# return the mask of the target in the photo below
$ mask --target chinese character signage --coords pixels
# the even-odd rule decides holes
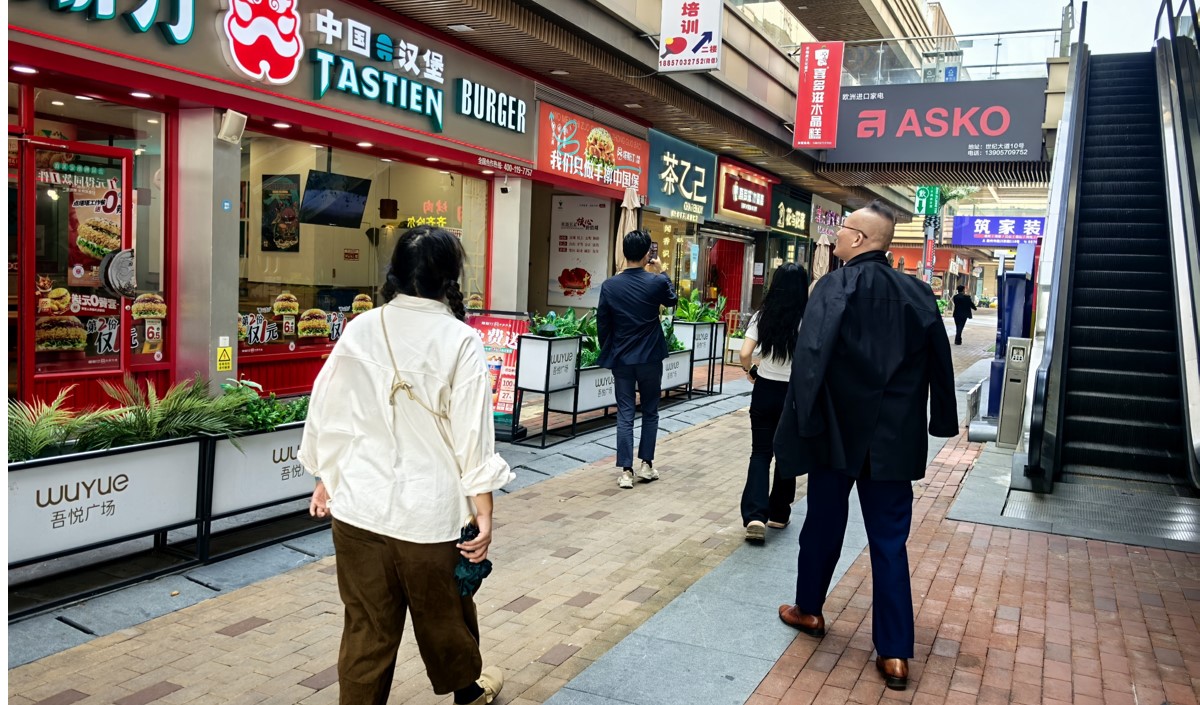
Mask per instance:
[[[518,338],[529,331],[529,319],[489,315],[469,315],[467,321],[483,341],[487,367],[492,387],[492,400],[495,425],[509,434],[517,424],[514,417],[516,406],[516,378]]]
[[[826,153],[826,162],[833,163],[914,162],[919,163],[957,162],[1041,161],[1046,78],[967,82],[894,85],[842,89],[839,131],[843,138],[840,145]]]
[[[540,103],[537,160],[539,169],[580,181],[611,188],[619,195],[628,187],[634,188],[639,195],[647,195],[648,180],[646,175],[650,160],[648,143],[631,135],[613,129],[547,103]]]
[[[719,163],[719,200],[716,214],[737,222],[762,227],[766,227],[771,205],[770,200],[771,188],[778,180],[768,175],[722,159]]]
[[[312,494],[313,482],[297,459],[302,436],[302,428],[289,428],[267,434],[249,435],[240,438],[236,448],[230,440],[217,440],[214,445],[215,452],[212,511],[216,514],[224,514],[270,503]]]
[[[717,157],[713,154],[658,131],[650,130],[651,164],[649,174],[650,183],[648,205],[667,217],[694,223],[701,223],[712,218],[716,199]]]
[[[551,237],[549,261],[548,305],[591,308],[598,305],[600,285],[607,276],[607,267],[612,251],[611,240],[613,228],[613,204],[609,199],[573,196],[556,195],[552,198],[551,221]]]
[[[491,62],[394,21],[378,11],[335,0],[133,0],[127,8],[109,0],[81,0],[76,2],[20,3],[10,11],[10,42],[45,34],[106,52],[89,56],[86,48],[81,57],[137,70],[143,61],[164,69],[172,80],[212,90],[226,91],[235,83],[265,88],[283,102],[307,109],[313,102],[344,115],[361,116],[385,128],[447,134],[456,144],[481,145],[502,163],[532,161],[534,143],[530,120],[534,97],[534,81],[506,71]],[[134,57],[113,59],[107,52]]]
[[[941,207],[941,192],[939,187],[935,186],[921,186],[916,189],[914,205],[914,215],[932,216],[937,215]]]
[[[812,198],[812,210],[811,223],[813,238],[819,245],[833,245],[836,241],[836,235],[844,220],[841,205],[819,196],[815,195]]]
[[[794,146],[798,148],[832,148],[837,147],[839,102],[841,95],[841,76],[844,47],[842,42],[822,42],[801,44],[799,82],[794,130]]]
[[[1008,216],[955,216],[953,224],[952,245],[969,246],[1011,247],[1023,244],[1036,243],[1044,233],[1046,219],[1042,217]]]
[[[793,191],[785,186],[780,185],[775,187],[772,192],[772,200],[770,225],[773,230],[800,237],[808,235],[811,204],[809,200],[796,197]]]
[[[663,0],[660,31],[659,64],[658,69],[660,73],[673,72],[719,70],[721,57],[723,0]]]

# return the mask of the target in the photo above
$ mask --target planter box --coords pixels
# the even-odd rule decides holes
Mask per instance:
[[[599,367],[589,367],[578,370],[578,398],[574,388],[555,392],[548,397],[546,408],[553,412],[564,413],[582,413],[616,405],[615,392],[615,383],[611,370]]]
[[[530,335],[521,335],[518,342],[517,389],[545,394],[574,387],[577,379],[577,368],[582,338],[578,336],[558,338],[548,338]]]
[[[29,563],[198,523],[201,518],[202,438],[185,438],[29,461],[8,465],[9,565]]]
[[[693,351],[693,364],[712,360],[719,355],[714,345],[716,327],[720,324],[712,323],[698,323],[675,320],[673,324],[677,338],[689,349]]]
[[[664,390],[687,385],[691,383],[691,360],[692,350],[684,350],[670,353],[663,363],[663,374],[660,388]]]
[[[240,450],[226,437],[213,437],[213,463],[209,517],[215,518],[307,497],[311,494],[315,485],[313,479],[303,468],[297,458],[304,421],[282,425],[272,431],[254,432],[237,438]]]
[[[745,340],[744,338],[728,338],[726,344],[726,351],[740,352],[742,346]]]

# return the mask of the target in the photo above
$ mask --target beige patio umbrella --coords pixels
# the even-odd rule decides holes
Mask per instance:
[[[623,253],[623,240],[625,235],[638,228],[638,216],[637,212],[641,205],[639,196],[634,188],[626,187],[621,208],[621,214],[618,226],[614,254],[615,272],[619,272],[627,265]]]

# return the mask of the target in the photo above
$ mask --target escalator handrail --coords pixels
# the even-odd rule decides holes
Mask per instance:
[[[1156,54],[1166,185],[1171,249],[1178,321],[1181,384],[1189,477],[1193,486],[1200,489],[1200,345],[1200,330],[1197,313],[1200,309],[1200,236],[1197,226],[1200,221],[1200,198],[1195,181],[1197,158],[1200,147],[1200,127],[1195,114],[1200,107],[1200,92],[1193,87],[1200,74],[1195,45],[1185,46],[1188,41],[1172,32],[1170,38],[1159,39]],[[1192,50],[1184,67],[1183,51]]]
[[[1067,354],[1064,345],[1070,299],[1070,273],[1077,223],[1076,202],[1081,168],[1087,71],[1090,53],[1085,42],[1087,3],[1083,2],[1080,38],[1072,50],[1073,61],[1068,79],[1063,114],[1056,139],[1057,147],[1052,173],[1051,203],[1060,205],[1048,213],[1048,232],[1053,234],[1053,245],[1050,281],[1046,285],[1044,275],[1039,274],[1038,291],[1038,309],[1047,311],[1041,360],[1033,376],[1029,440],[1027,444],[1028,461],[1023,473],[1035,482],[1037,491],[1048,491],[1053,481],[1055,444],[1046,434],[1046,419],[1053,419],[1055,429],[1059,428],[1063,403],[1061,394],[1051,396],[1051,383],[1061,385],[1063,363]],[[1045,271],[1045,257],[1041,269]]]

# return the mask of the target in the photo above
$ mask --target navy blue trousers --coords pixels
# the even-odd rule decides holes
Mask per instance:
[[[662,361],[613,368],[617,406],[617,466],[622,468],[633,467],[633,426],[637,396],[640,392],[642,413],[641,434],[637,458],[652,462],[654,458],[659,417],[658,410],[660,400],[663,365]]]
[[[911,527],[913,492],[909,481],[856,480],[837,472],[811,472],[808,477],[807,514],[800,536],[796,601],[797,608],[808,614],[821,615],[833,574],[840,558],[848,518],[849,492],[856,484],[868,539],[871,559],[873,586],[873,641],[879,656],[886,658],[912,658],[914,647],[914,618],[906,545]]]

